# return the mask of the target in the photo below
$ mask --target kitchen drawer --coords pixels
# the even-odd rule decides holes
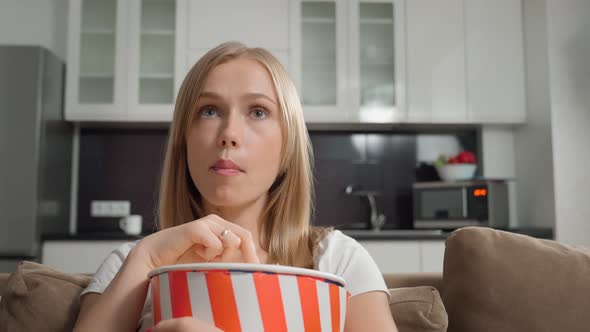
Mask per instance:
[[[375,261],[382,273],[413,273],[421,271],[420,245],[420,241],[360,241],[361,245],[366,249]]]
[[[442,272],[443,270],[444,255],[445,249],[445,241],[421,241],[420,248],[421,246],[421,272]]]
[[[123,244],[130,241],[45,241],[43,244],[42,263],[67,273],[94,273],[109,253]]]

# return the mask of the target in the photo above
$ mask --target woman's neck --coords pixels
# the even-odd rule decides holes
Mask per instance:
[[[262,262],[266,257],[266,250],[262,248],[259,238],[259,233],[260,227],[264,222],[262,214],[266,204],[267,196],[263,196],[258,199],[240,206],[215,206],[203,200],[206,215],[211,214],[215,214],[228,221],[238,225],[250,231],[252,235],[255,245],[257,245],[257,251]],[[264,257],[260,257],[262,253]]]

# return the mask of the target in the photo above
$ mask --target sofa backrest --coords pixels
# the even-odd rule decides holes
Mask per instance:
[[[589,331],[590,319],[588,312],[590,305],[590,248],[575,247],[562,244],[555,241],[538,239],[527,236],[481,227],[468,227],[453,232],[446,241],[444,264],[444,290],[441,292],[449,319],[449,332],[493,331],[514,332],[530,331],[541,332],[566,331],[570,332]]]
[[[0,273],[0,298],[4,293],[5,287],[8,280],[9,274],[7,273]]]
[[[431,286],[437,289],[438,292],[442,294],[443,288],[443,280],[442,273],[431,273],[419,272],[415,273],[397,273],[383,274],[387,287],[391,289],[394,288],[412,287],[425,286]]]

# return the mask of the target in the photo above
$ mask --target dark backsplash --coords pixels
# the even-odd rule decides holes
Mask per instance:
[[[126,200],[131,202],[131,213],[143,216],[143,233],[151,233],[154,229],[154,216],[159,188],[159,181],[167,136],[167,130],[161,129],[80,129],[80,140],[78,194],[78,232],[100,232],[119,231],[118,218],[95,218],[90,216],[91,200]]]
[[[444,150],[444,146],[436,146],[447,141],[473,151],[479,156],[477,131],[473,129],[439,132],[353,132],[311,131],[310,135],[313,143],[315,160],[316,197],[315,224],[328,226],[357,227],[369,221],[370,211],[368,201],[363,197],[346,195],[345,188],[350,184],[359,189],[377,191],[380,195],[376,197],[378,211],[387,215],[386,228],[412,228],[412,210],[411,187],[413,182],[427,179],[429,172],[417,167],[423,158],[432,159],[433,151]],[[92,200],[126,200],[131,202],[131,213],[143,215],[143,233],[150,233],[156,229],[154,223],[161,170],[167,136],[167,129],[100,129],[82,128],[80,134],[80,150],[78,192],[78,232],[118,232],[118,218],[90,218],[90,205]]]

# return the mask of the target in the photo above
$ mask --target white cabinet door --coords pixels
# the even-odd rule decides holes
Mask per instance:
[[[426,241],[420,241],[421,253],[421,272],[442,272],[443,270],[444,255],[445,249],[445,242],[442,240],[430,240]]]
[[[44,241],[42,247],[42,259],[41,263],[67,273],[95,273],[97,269],[106,257],[112,251],[128,241]]]
[[[188,44],[190,49],[210,49],[223,42],[230,41],[237,41],[242,42],[252,47],[257,46],[278,50],[287,50],[289,41],[289,7],[288,0],[244,0],[240,1],[232,0],[190,0],[188,4],[187,16],[188,36]]]
[[[121,0],[70,0],[69,7],[68,44],[65,119],[76,121],[98,121],[118,119],[126,120],[127,70],[127,43],[128,33],[127,29],[128,7],[127,1]]]
[[[352,0],[350,4],[348,25],[350,38],[350,99],[349,103],[356,111],[354,120],[362,122],[380,123],[397,122],[405,119],[405,30],[405,6],[405,0]]]
[[[375,261],[382,273],[413,273],[421,271],[420,242],[418,241],[378,241],[369,240],[365,241],[358,241],[369,253]]]
[[[290,44],[289,55],[291,67],[291,76],[294,81],[299,93],[306,122],[318,123],[323,122],[344,122],[351,121],[351,114],[352,108],[347,98],[349,93],[347,65],[348,54],[347,29],[347,3],[343,1],[328,0],[322,1],[312,0],[308,1],[294,0],[290,2],[290,19],[291,23],[289,40]]]
[[[129,45],[128,56],[129,60],[128,89],[128,103],[129,119],[133,121],[171,121],[174,108],[174,104],[181,80],[177,76],[183,74],[183,70],[186,39],[184,38],[186,26],[183,20],[186,15],[186,0],[131,0],[129,3],[130,7],[129,24]]]
[[[404,0],[351,0],[347,1],[321,0],[292,0],[290,9],[291,19],[290,50],[291,55],[292,75],[300,94],[306,121],[310,123],[330,123],[353,122],[387,123],[403,119],[405,115],[405,67]]]
[[[408,122],[465,122],[467,118],[466,109],[466,88],[463,0],[411,0],[406,2],[407,46],[407,92]]]
[[[186,0],[70,0],[67,85],[66,90],[66,119],[74,121],[171,121],[176,94],[182,81],[179,75],[183,74],[186,40]]]
[[[469,110],[469,118],[472,122],[485,123],[520,123],[525,121],[526,110],[525,101],[523,29],[522,2],[517,0],[465,0],[466,23],[467,70]]]

